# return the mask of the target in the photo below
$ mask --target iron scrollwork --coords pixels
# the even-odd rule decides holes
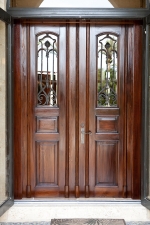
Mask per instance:
[[[58,57],[57,44],[58,46],[57,40],[57,36],[47,33],[39,36],[37,46],[38,46],[37,55],[37,81],[38,85],[37,102],[38,105],[47,106],[57,106],[57,81],[58,77],[57,70]]]
[[[98,47],[97,76],[97,106],[100,107],[116,107],[117,105],[117,66],[118,62],[117,57],[117,40],[117,36],[109,34],[104,34],[106,35],[100,35],[98,38]]]

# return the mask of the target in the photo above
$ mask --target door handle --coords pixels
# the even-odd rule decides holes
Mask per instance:
[[[85,128],[84,124],[81,124],[81,144],[85,144],[84,143],[85,136],[84,138],[85,134],[87,135],[87,134],[91,135],[93,133],[91,131],[85,132]]]
[[[91,131],[87,132],[81,131],[82,134],[87,134],[91,135],[93,133]]]

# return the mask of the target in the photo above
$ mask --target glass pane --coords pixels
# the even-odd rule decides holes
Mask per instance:
[[[46,33],[39,36],[38,35],[37,44],[38,48],[37,53],[37,87],[38,85],[37,103],[38,105],[49,106],[57,106],[57,83],[58,73],[57,75],[58,67],[58,56],[57,52],[58,44],[57,36],[56,36],[52,34]]]
[[[25,0],[27,1],[21,0],[11,0],[11,6],[14,7],[78,7],[85,8],[83,7],[98,8],[145,8],[146,6],[146,0],[136,0],[132,1],[128,0],[124,1],[124,0],[86,0],[86,7],[85,5],[85,1],[78,0],[74,1],[66,0],[57,0],[53,1],[47,0]]]
[[[0,87],[0,97],[1,101],[0,112],[0,206],[8,197],[8,191],[7,172],[7,121],[6,117],[7,113],[6,96],[6,53],[6,41],[5,43],[6,35],[6,30],[5,23],[1,21],[0,22],[0,37],[1,35],[0,42]]]
[[[118,66],[117,51],[118,37],[114,35],[109,34],[106,34],[98,36],[97,41],[98,54],[97,55],[97,106],[100,107],[116,107],[117,105],[117,72]]]

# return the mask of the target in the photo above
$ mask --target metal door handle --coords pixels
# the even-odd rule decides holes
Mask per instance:
[[[91,131],[87,132],[81,131],[82,134],[87,134],[91,135],[93,133]]]

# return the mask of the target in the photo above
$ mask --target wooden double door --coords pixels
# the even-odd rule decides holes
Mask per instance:
[[[29,197],[124,197],[140,198],[140,148],[141,116],[141,87],[142,31],[141,26],[133,22],[128,25],[123,25],[96,23],[81,23],[77,22],[63,23],[49,23],[45,24],[35,23],[21,23],[17,21],[15,25],[15,88],[15,119],[18,123],[15,130],[15,150],[16,154],[15,163],[15,192],[16,198]],[[21,95],[17,96],[20,90]],[[16,98],[20,99],[19,104]]]

